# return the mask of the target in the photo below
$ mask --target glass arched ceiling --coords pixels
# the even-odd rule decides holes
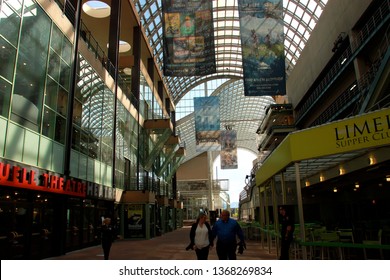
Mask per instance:
[[[237,131],[237,146],[250,150],[257,154],[257,148],[258,144],[256,141],[257,136],[256,132],[262,119],[265,117],[265,108],[270,104],[274,103],[273,97],[267,96],[261,98],[244,96],[243,81],[241,80],[229,80],[216,89],[212,95],[219,96],[220,102],[220,112],[221,130],[231,129]],[[179,120],[177,128],[182,141],[186,144],[186,161],[197,155],[195,139],[195,128],[194,113],[193,113]]]
[[[205,76],[183,77],[163,77],[175,106],[188,93],[198,85],[214,79],[231,79],[212,94],[220,96],[220,109],[221,129],[228,125],[237,131],[237,141],[238,147],[245,148],[257,153],[257,136],[256,132],[265,114],[264,109],[269,104],[274,103],[272,97],[244,97],[242,80],[243,76],[238,8],[237,4],[238,0],[212,0],[213,4],[214,33],[215,37],[215,47],[217,70],[215,74]],[[326,5],[329,0],[283,0],[286,67],[286,74],[287,78],[293,69]],[[161,70],[163,62],[163,36],[161,0],[133,0],[145,32]],[[178,121],[177,126],[181,139],[185,143],[186,151],[185,162],[197,155],[195,141],[195,131],[193,113]]]
[[[174,103],[176,105],[186,93],[196,86],[206,81],[213,79],[222,78],[241,79],[243,76],[238,8],[237,5],[238,0],[212,0],[213,4],[214,33],[215,37],[215,47],[217,67],[217,73],[208,76],[180,77],[164,77],[165,82],[169,89]],[[297,61],[328,0],[283,0],[284,9],[286,70],[287,78]],[[161,0],[133,0],[139,15],[146,34],[160,68],[162,71],[163,57],[163,40],[162,17]]]

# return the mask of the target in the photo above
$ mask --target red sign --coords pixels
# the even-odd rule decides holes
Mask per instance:
[[[5,164],[0,162],[0,185],[29,189],[54,193],[63,194],[81,197],[85,197],[87,188],[86,184],[82,182],[73,179],[69,179],[65,180],[65,178],[58,176],[45,173],[38,177],[34,170],[27,170],[27,168],[23,168],[18,166],[12,166],[9,164]]]

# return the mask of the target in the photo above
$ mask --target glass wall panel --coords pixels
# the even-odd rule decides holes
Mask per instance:
[[[10,44],[0,36],[0,58],[1,64],[0,71],[0,75],[9,81],[12,82],[13,78],[15,61],[16,53],[16,49]],[[1,31],[2,26],[0,24],[0,33]]]
[[[38,132],[52,140],[61,151],[52,154],[58,159],[54,159],[51,169],[62,172],[63,145],[65,141],[66,123],[68,105],[72,55],[72,45],[63,33],[37,4],[30,0],[24,1],[2,1],[0,24],[0,115],[7,117],[11,112],[11,119],[15,122]],[[80,176],[96,182],[101,181],[107,184],[111,183],[111,175],[113,148],[114,95],[85,59],[80,55],[78,69],[72,120],[73,120],[72,143],[72,155],[80,151],[80,156],[72,166],[80,166]],[[118,103],[116,159],[116,184],[124,185],[125,156],[132,162],[131,171],[128,177],[134,182],[133,186],[138,186],[137,177],[138,123],[121,103]],[[145,82],[145,91],[148,96],[147,111],[151,116],[154,99],[149,86]],[[102,181],[94,176],[95,166],[107,166],[101,170],[106,179]]]
[[[59,81],[60,67],[60,58],[58,54],[52,49],[50,51],[48,69],[48,73],[54,80],[58,82]]]
[[[21,6],[18,1],[1,1],[0,28],[0,34],[13,45],[16,46],[18,40],[19,32],[21,17],[20,18]]]
[[[10,99],[11,89],[11,85],[7,82],[4,79],[0,78],[0,115],[6,117],[8,116]]]
[[[73,109],[73,120],[74,124],[78,125],[79,127],[81,124],[82,106],[80,102],[77,100],[75,100],[73,104],[74,108]]]
[[[67,91],[69,91],[70,81],[70,75],[71,69],[70,71],[70,66],[67,64],[62,60],[61,59],[60,70],[60,81],[59,81],[61,86]]]
[[[71,46],[69,41],[55,24],[52,24],[50,43],[49,60],[47,70],[47,75],[45,91],[45,99],[44,101],[45,107],[49,107],[52,109],[45,108],[44,117],[43,121],[44,125],[55,123],[52,128],[44,127],[41,129],[43,134],[63,144],[65,143],[65,119],[67,114],[68,100],[69,78],[66,85],[61,80],[61,76],[63,71],[61,67],[66,64],[66,73],[70,67],[63,60],[69,60],[68,55],[64,50],[64,46]]]
[[[59,87],[59,90],[57,100],[57,109],[58,113],[65,117],[66,117],[67,111],[68,97],[68,93],[61,87]]]
[[[24,10],[22,21],[17,67],[15,80],[11,119],[18,123],[39,132],[40,124],[40,113],[42,109],[42,102],[45,84],[47,56],[49,45],[49,39],[51,24],[50,20],[42,9],[36,4],[32,4],[29,8]]]
[[[55,138],[56,122],[55,123],[56,117],[54,116],[56,116],[55,112],[48,108],[46,108],[44,113],[42,129],[42,134],[52,139],[54,139]]]
[[[81,136],[80,129],[79,129],[75,126],[73,126],[72,141],[72,149],[77,150],[75,151],[79,151],[80,147],[80,138]]]
[[[64,144],[65,142],[66,121],[65,118],[61,117],[62,116],[57,115],[56,120],[55,136],[54,140],[58,141],[59,143]]]
[[[55,81],[50,77],[48,77],[47,80],[46,84],[45,101],[45,105],[49,107],[54,110],[58,109],[57,108],[57,103],[58,85],[56,81]]]
[[[59,55],[61,54],[61,48],[63,39],[63,34],[59,28],[55,25],[53,25],[51,37],[51,43],[50,45],[53,50]]]
[[[103,133],[102,128],[103,104],[103,96],[102,92],[103,88],[99,78],[94,72],[88,79],[89,86],[88,93],[91,99],[90,104],[87,109],[91,115],[90,124],[90,130],[92,134],[96,141],[89,147],[93,150],[91,152],[96,155],[96,159],[101,160],[101,153],[100,149],[101,143],[101,137]]]
[[[102,146],[102,161],[108,165],[112,166],[112,139],[113,141],[112,134],[113,130],[114,112],[114,99],[113,92],[109,91],[107,87],[104,87],[104,102],[103,104],[104,116],[102,116],[103,125]]]
[[[72,59],[72,44],[65,38],[67,37],[63,37],[62,48],[61,56],[63,60],[66,64],[71,65]]]
[[[124,106],[119,102],[117,104],[117,118],[116,141],[116,149],[115,156],[116,154],[115,170],[116,168],[115,175],[115,181],[116,187],[123,187],[124,181],[124,165],[125,167],[124,160],[124,152],[127,148],[127,144],[124,137],[125,133],[126,119],[126,111]]]

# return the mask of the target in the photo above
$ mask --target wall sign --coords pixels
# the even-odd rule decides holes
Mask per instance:
[[[48,192],[69,195],[81,197],[85,197],[87,188],[85,183],[79,180],[73,179],[65,179],[64,177],[47,173],[40,174],[35,170],[22,167],[16,165],[6,164],[0,161],[0,185]]]

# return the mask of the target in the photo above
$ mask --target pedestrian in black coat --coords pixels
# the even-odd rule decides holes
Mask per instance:
[[[286,207],[282,206],[278,209],[282,219],[281,222],[281,249],[280,260],[288,260],[289,258],[289,253],[290,245],[293,239],[294,225],[294,221],[292,216],[288,213],[287,214]]]
[[[205,213],[201,213],[198,218],[196,222],[192,226],[190,232],[190,243],[187,247],[186,250],[192,249],[195,250],[198,260],[207,260],[208,258],[210,248],[213,246],[213,241],[211,227],[207,220],[207,216]]]
[[[103,223],[101,231],[101,236],[102,246],[104,254],[104,259],[107,260],[109,259],[109,255],[112,244],[115,238],[115,233],[113,228],[111,224],[111,219],[109,218],[105,218],[103,221]]]

